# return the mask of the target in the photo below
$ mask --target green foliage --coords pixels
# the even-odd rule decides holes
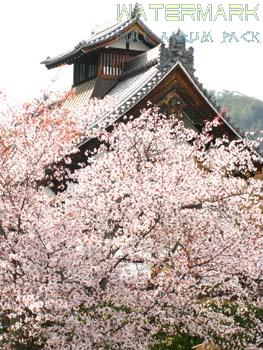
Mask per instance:
[[[212,92],[215,96],[218,103],[223,110],[227,111],[227,116],[229,116],[231,120],[243,130],[245,131],[250,130],[263,130],[263,101],[236,92],[224,90],[224,91],[216,93]]]
[[[226,343],[225,339],[220,337],[211,335],[213,339],[216,344],[224,346],[224,349],[234,350],[237,348],[237,344],[239,344],[239,350],[246,350],[246,346],[241,344],[246,344],[246,342],[255,343],[255,334],[253,338],[251,330],[255,327],[255,322],[263,322],[263,309],[254,306],[250,304],[244,305],[240,308],[238,304],[234,302],[230,301],[225,301],[220,305],[211,301],[208,305],[211,309],[228,317],[233,317],[236,325],[239,327],[239,331],[231,336]],[[257,335],[260,336],[260,334]]]
[[[239,314],[237,305],[233,305],[231,306],[229,305],[224,308],[223,312],[232,312],[232,316],[233,315],[236,322],[236,323],[244,330],[235,336],[240,339],[242,344],[243,340],[247,341],[248,339],[252,344],[254,340],[253,336],[251,339],[251,334],[250,330],[254,328],[255,326],[255,322],[263,322],[263,310],[259,308],[257,308],[253,305],[248,305],[247,307],[247,311],[241,315]],[[245,346],[244,349],[245,350]]]
[[[241,344],[239,350],[246,350],[245,347],[242,347],[242,343],[250,340],[253,344],[253,337],[252,339],[250,330],[255,326],[255,322],[263,322],[263,309],[258,308],[253,305],[247,305],[242,307],[240,311],[237,303],[229,301],[225,301],[220,305],[212,301],[208,302],[207,306],[214,311],[218,312],[218,315],[223,314],[226,316],[234,318],[236,324],[240,327],[241,331],[233,335],[226,343],[224,338],[219,337],[216,335],[210,334],[215,344],[223,345],[225,349],[233,350],[237,349],[237,344]],[[200,344],[205,340],[196,336],[190,335],[180,331],[174,335],[168,335],[165,331],[166,327],[163,328],[165,329],[156,336],[156,342],[152,349],[153,350],[191,350],[196,345]]]
[[[156,342],[156,345],[151,349],[154,350],[191,350],[193,346],[197,345],[203,342],[201,338],[188,335],[182,332],[179,332],[175,335],[167,336],[167,334],[163,333],[158,334]]]

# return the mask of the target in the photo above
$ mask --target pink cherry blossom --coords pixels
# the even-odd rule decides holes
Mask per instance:
[[[71,152],[77,152],[76,145],[91,133],[87,128],[111,105],[112,101],[93,101],[76,111],[67,111],[45,101],[38,101],[8,110],[0,118],[0,341],[2,350],[23,349],[123,349],[151,349],[161,331],[174,336],[179,330],[217,343],[225,349],[262,349],[263,324],[254,311],[262,308],[263,232],[262,180],[253,176],[261,160],[252,154],[250,141],[211,140],[211,131],[219,121],[206,126],[206,131],[198,135],[192,130],[185,129],[179,116],[163,116],[155,106],[142,111],[139,118],[116,126],[112,132],[91,131],[111,147],[101,146],[96,155],[89,160],[90,165],[73,173],[75,184],[55,196],[47,196],[42,184],[49,166],[58,162]],[[249,316],[253,325],[248,332],[233,314],[221,311],[226,304],[234,307],[240,318]]]

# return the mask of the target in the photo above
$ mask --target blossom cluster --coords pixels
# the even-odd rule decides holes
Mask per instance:
[[[98,137],[109,147],[101,146],[95,156],[89,159],[89,166],[76,171],[74,175],[75,185],[53,197],[47,197],[39,181],[46,176],[45,169],[67,155],[87,133],[87,125],[100,113],[104,102],[97,102],[99,113],[94,103],[76,117],[61,108],[54,108],[47,103],[38,101],[10,112],[10,123],[5,123],[2,116],[0,123],[0,343],[2,350],[25,349],[150,349],[157,341],[160,334],[174,335],[181,332],[223,345],[224,349],[260,349],[262,345],[263,323],[258,314],[262,308],[263,236],[262,180],[247,175],[256,171],[256,156],[252,155],[250,145],[225,139],[211,141],[211,129],[216,127],[217,121],[206,126],[206,130],[199,135],[185,128],[177,116],[165,116],[155,107],[143,110],[139,118],[117,125],[113,131],[101,133]]]

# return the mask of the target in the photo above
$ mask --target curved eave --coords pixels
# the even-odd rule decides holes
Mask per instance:
[[[70,53],[64,56],[63,55],[63,59],[59,59],[55,61],[50,62],[50,63],[46,61],[42,61],[41,64],[45,64],[45,65],[47,69],[51,69],[67,64],[69,65],[74,63],[75,60],[83,55],[85,53],[81,50],[83,49],[79,49],[74,52],[75,53]]]
[[[145,33],[150,40],[151,44],[156,46],[162,42],[160,38],[156,35],[138,18],[133,21],[126,27],[116,34],[110,35],[107,38],[88,43],[73,50],[64,55],[53,59],[47,60],[42,61],[41,64],[45,64],[46,68],[49,69],[55,68],[61,66],[65,64],[73,64],[75,60],[85,54],[94,50],[105,46],[110,43],[114,43],[130,31],[137,24],[140,28],[142,33]]]
[[[148,33],[149,36],[156,45],[156,46],[162,43],[162,40],[153,32],[145,25],[143,21],[140,20],[140,18],[138,18],[137,23],[142,29],[143,30]]]

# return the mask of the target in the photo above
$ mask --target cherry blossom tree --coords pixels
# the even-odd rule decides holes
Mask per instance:
[[[262,180],[252,176],[260,162],[248,141],[211,140],[211,131],[220,120],[207,124],[201,135],[185,128],[179,116],[164,116],[153,106],[143,110],[140,117],[115,126],[114,131],[97,133],[102,145],[94,156],[89,159],[89,165],[68,176],[73,178],[75,183],[62,193],[48,197],[42,184],[47,168],[63,159],[70,153],[78,151],[76,144],[89,135],[88,127],[111,102],[107,101],[92,101],[85,108],[71,113],[45,100],[7,110],[1,115],[0,141],[0,343],[3,350],[20,349],[143,349],[160,348],[167,339],[182,333],[218,344],[225,349],[261,349],[263,342],[262,301],[263,237]]]

